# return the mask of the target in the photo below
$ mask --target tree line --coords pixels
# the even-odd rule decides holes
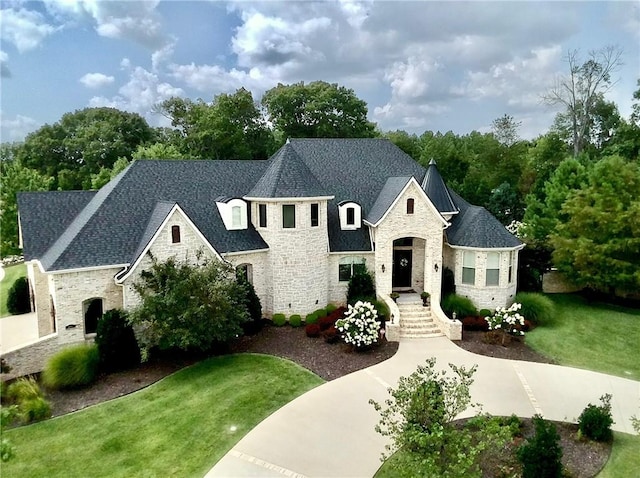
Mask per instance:
[[[402,131],[381,131],[367,119],[367,104],[346,87],[319,81],[277,86],[266,92],[258,104],[247,89],[241,88],[234,93],[216,95],[211,102],[172,97],[155,107],[155,112],[168,118],[172,127],[153,128],[139,115],[110,108],[88,108],[64,115],[54,125],[46,125],[27,136],[23,143],[0,145],[1,187],[0,196],[1,256],[18,252],[16,192],[31,190],[99,189],[135,159],[266,159],[291,137],[386,137],[425,167],[434,158],[447,184],[472,203],[483,206],[520,235],[528,245],[523,260],[531,256],[535,271],[554,265],[580,285],[607,290],[618,288],[632,290],[640,288],[640,235],[634,219],[640,211],[640,81],[634,94],[633,112],[628,119],[620,115],[617,105],[604,97],[615,81],[613,77],[621,63],[621,49],[609,47],[590,53],[583,62],[577,51],[567,54],[568,73],[549,89],[543,100],[563,107],[548,131],[531,141],[519,138],[520,123],[507,114],[493,121],[491,132],[461,134],[426,131],[420,136]]]

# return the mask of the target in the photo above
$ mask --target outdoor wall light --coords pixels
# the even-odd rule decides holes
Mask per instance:
[[[382,264],[381,269],[383,273],[384,273],[386,269],[385,270],[385,266],[386,265]]]
[[[439,268],[438,264],[436,263],[434,266],[435,273],[436,272],[438,272]]]

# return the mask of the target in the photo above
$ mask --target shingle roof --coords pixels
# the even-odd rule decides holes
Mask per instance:
[[[392,177],[387,179],[385,184],[367,215],[366,220],[372,224],[377,224],[410,180],[412,177]]]
[[[22,192],[17,194],[17,202],[20,213],[20,222],[23,240],[23,253],[26,260],[30,260],[41,257],[61,235],[78,214],[96,194],[96,191],[49,191],[47,192]]]
[[[246,184],[254,184],[267,167],[267,161],[193,161],[146,160],[135,162],[96,194],[49,250],[41,259],[45,271],[130,263],[151,227],[151,221],[158,213],[158,201],[177,202],[214,248],[220,253],[269,248],[252,226],[245,230],[227,231],[215,205],[215,198],[221,195],[242,197],[248,188]]]
[[[436,166],[435,160],[431,159],[421,185],[425,192],[439,212],[443,213],[457,213],[458,210],[453,201],[446,185]]]
[[[449,190],[452,197],[460,211],[458,215],[451,218],[451,226],[445,230],[447,241],[450,245],[479,248],[514,248],[524,244],[513,235],[490,213],[485,208],[471,205],[454,192]]]
[[[137,250],[135,252],[127,262],[133,264],[137,258],[141,255],[145,248],[151,240],[176,204],[177,203],[166,201],[158,201],[156,204],[150,217],[146,228],[140,239]]]
[[[287,198],[316,197],[329,196],[318,180],[301,159],[291,145],[287,142],[269,161],[269,165],[264,174],[246,196],[252,198]]]

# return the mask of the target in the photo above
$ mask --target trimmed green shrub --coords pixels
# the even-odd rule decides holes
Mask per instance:
[[[300,327],[302,323],[302,318],[300,315],[296,314],[293,315],[289,317],[289,324],[293,327]]]
[[[285,325],[287,320],[285,314],[279,313],[277,313],[273,315],[272,320],[274,325],[280,327]]]
[[[532,418],[535,429],[535,435],[517,450],[517,456],[523,466],[522,478],[560,478],[562,475],[562,466],[561,462],[562,454],[562,449],[559,442],[560,440],[556,427],[553,423],[545,421],[541,416],[537,415]]]
[[[336,305],[332,304],[328,304],[325,308],[326,315],[330,315],[333,312],[338,308]]]
[[[390,312],[388,307],[384,301],[378,300],[376,300],[372,302],[372,303],[378,313],[378,317],[381,322],[388,320],[390,316]]]
[[[612,434],[611,425],[614,424],[611,413],[611,406],[610,402],[612,397],[609,393],[599,397],[603,405],[597,406],[590,403],[582,412],[578,420],[578,424],[580,432],[583,436],[595,441],[608,441],[612,439]]]
[[[48,387],[58,389],[81,387],[90,383],[95,379],[99,362],[99,355],[97,346],[77,345],[63,349],[59,352],[49,359],[42,374],[43,383]]]
[[[29,285],[27,277],[20,277],[15,280],[8,292],[7,303],[6,303],[8,312],[12,314],[24,314],[31,311],[31,304],[29,294]]]
[[[367,269],[364,267],[355,271],[348,283],[347,300],[348,304],[355,304],[358,300],[365,301],[370,301],[375,300],[376,296],[374,281],[371,275]]]
[[[305,324],[309,325],[310,324],[315,324],[318,320],[319,319],[318,315],[314,312],[315,313],[308,314],[306,315],[305,320]]]
[[[452,318],[455,311],[456,315],[456,319],[462,320],[464,317],[477,315],[477,311],[472,301],[468,298],[454,294],[450,294],[442,299],[442,308],[448,317]]]
[[[519,312],[524,318],[536,325],[545,325],[550,323],[553,321],[555,312],[555,305],[549,298],[542,294],[531,292],[521,292],[515,295],[514,302],[522,304]]]
[[[480,318],[488,317],[493,315],[493,313],[491,310],[487,309],[481,309],[478,314]]]
[[[325,308],[321,308],[314,311],[313,314],[315,314],[318,318],[326,317],[328,314]]]
[[[140,352],[133,329],[126,319],[126,312],[118,309],[111,309],[104,313],[100,320],[98,321],[95,340],[98,350],[100,361],[100,368],[106,372],[110,372],[132,368],[140,363]]]

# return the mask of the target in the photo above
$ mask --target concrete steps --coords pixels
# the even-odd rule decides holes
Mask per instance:
[[[418,299],[417,301],[398,301],[398,306],[400,314],[399,325],[400,323],[400,338],[427,338],[443,336],[443,334],[431,316],[431,308],[422,306],[422,301]]]

